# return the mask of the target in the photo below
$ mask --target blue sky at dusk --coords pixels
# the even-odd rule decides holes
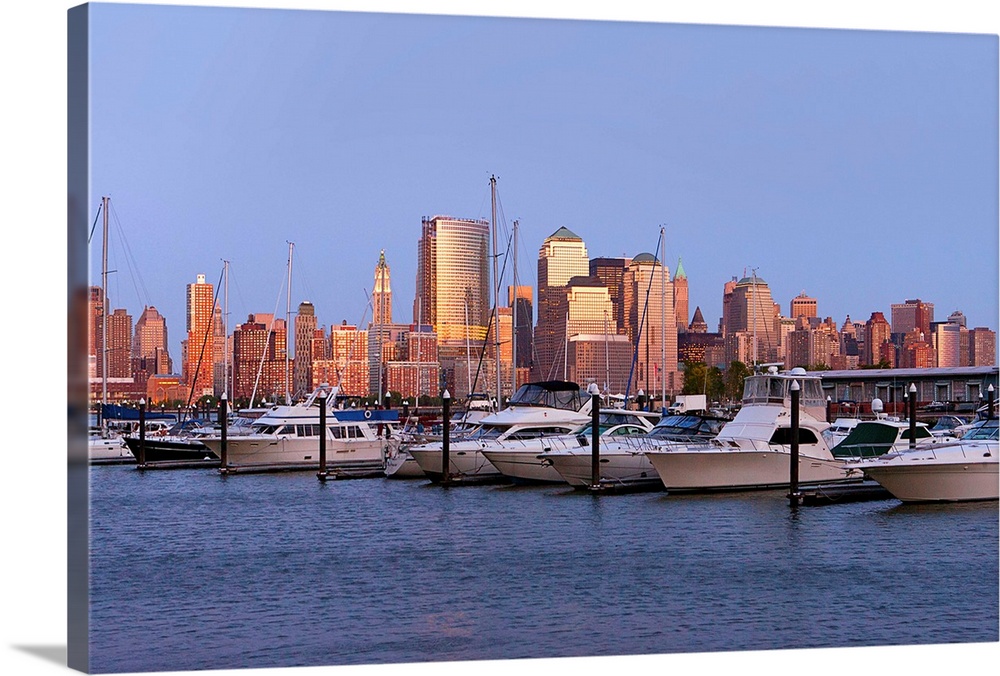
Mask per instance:
[[[322,324],[367,322],[366,301],[381,248],[392,270],[393,319],[411,322],[418,238],[422,216],[490,217],[489,176],[498,175],[501,250],[519,220],[518,277],[534,286],[538,250],[544,238],[564,225],[582,237],[592,258],[654,252],[662,224],[671,271],[681,257],[690,282],[691,312],[699,305],[713,330],[719,318],[723,282],[756,269],[786,313],[790,299],[802,291],[819,299],[819,315],[862,320],[910,297],[934,302],[937,320],[960,308],[973,326],[997,327],[997,38],[984,35],[310,11],[96,4],[91,7],[92,219],[103,194],[113,199],[112,256],[109,296],[138,319],[144,304],[155,305],[167,318],[175,360],[184,329],[185,286],[201,273],[217,284],[224,259],[230,260],[229,329],[253,312],[285,312],[287,242],[294,242],[291,305],[310,299]],[[94,236],[92,279],[99,280],[99,232]]]

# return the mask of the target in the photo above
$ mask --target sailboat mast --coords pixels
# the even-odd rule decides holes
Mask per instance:
[[[102,372],[102,403],[101,418],[103,422],[103,405],[107,404],[108,361],[107,330],[108,301],[107,294],[108,259],[108,213],[109,197],[103,195],[102,200],[103,222],[102,265],[102,338],[101,352]]]
[[[286,306],[285,348],[285,386],[286,404],[291,406],[289,357],[289,339],[291,327],[290,309],[291,307],[291,287],[292,265],[292,256],[294,243],[289,242],[289,247],[287,273]]]
[[[511,312],[512,322],[511,333],[512,355],[512,372],[511,377],[512,393],[517,392],[517,329],[518,287],[517,264],[517,254],[518,250],[517,245],[519,221],[514,219],[513,224],[513,259],[512,263],[513,293]]]
[[[224,291],[223,324],[223,357],[224,383],[223,392],[226,393],[226,397],[231,401],[232,397],[229,391],[229,361],[228,324],[228,279],[229,261],[224,259]]]
[[[501,391],[499,317],[499,290],[500,280],[498,276],[498,267],[496,213],[496,178],[494,174],[490,179],[491,188],[492,232],[493,266],[494,292],[493,315],[494,319],[493,323],[496,377],[496,392],[497,410],[499,410],[502,398]]]
[[[660,229],[661,249],[661,332],[660,338],[661,346],[661,360],[660,364],[661,378],[661,410],[665,410],[666,406],[666,382],[667,376],[665,367],[666,363],[665,305],[665,299],[667,286],[666,281],[665,252],[665,229],[662,225]]]

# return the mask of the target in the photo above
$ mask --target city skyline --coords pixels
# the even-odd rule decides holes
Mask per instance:
[[[711,327],[721,315],[721,283],[757,271],[783,306],[802,290],[819,299],[818,313],[840,322],[915,296],[935,302],[944,314],[961,309],[972,326],[997,327],[996,253],[996,40],[992,36],[377,14],[245,9],[96,5],[92,15],[92,217],[102,194],[111,194],[117,222],[126,231],[140,284],[119,263],[109,298],[137,315],[142,309],[119,300],[140,287],[169,322],[177,322],[177,277],[214,276],[231,260],[230,318],[282,308],[288,242],[295,242],[292,305],[309,300],[327,324],[364,321],[372,267],[382,249],[394,271],[393,316],[410,320],[421,221],[437,215],[489,220],[489,176],[497,175],[501,207],[497,238],[506,243],[513,220],[519,220],[519,284],[535,286],[533,251],[561,226],[581,235],[594,259],[652,252],[664,225],[668,268],[684,259],[691,311],[699,306]],[[184,246],[182,261],[143,253],[174,250]],[[187,49],[179,55],[170,48],[183,38]],[[274,82],[276,97],[256,83]],[[181,334],[170,334],[173,355]]]

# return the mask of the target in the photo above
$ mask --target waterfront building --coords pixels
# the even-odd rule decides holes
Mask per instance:
[[[580,333],[570,337],[568,341],[568,368],[567,379],[584,387],[593,382],[604,392],[612,394],[623,394],[626,389],[633,351],[631,343],[626,335],[618,334],[592,334]]]
[[[168,333],[165,319],[154,306],[145,306],[142,313],[136,322],[132,348],[132,358],[144,360],[144,369],[151,375],[167,374],[172,373],[172,364],[168,349]]]
[[[678,333],[682,333],[688,331],[689,309],[689,293],[688,280],[680,259],[679,257],[673,280],[674,305],[676,318],[676,324]]]
[[[288,374],[286,367],[286,328],[284,319],[276,319],[270,314],[250,314],[246,322],[235,327],[233,334],[233,399],[249,399],[254,406],[267,399],[285,399]]]
[[[186,286],[186,327],[187,335],[183,365],[183,379],[192,393],[192,401],[214,393],[214,378],[213,367],[215,306],[213,285],[206,282],[205,274],[197,274],[195,282]]]
[[[682,384],[677,362],[677,344],[678,336],[673,298],[673,287],[669,271],[656,257],[648,253],[642,253],[632,259],[625,276],[625,333],[633,346],[634,354],[630,395],[642,388],[647,396],[652,396],[656,393],[670,395],[679,390]]]
[[[834,402],[851,401],[860,404],[863,412],[870,415],[870,402],[877,397],[884,403],[886,413],[906,415],[904,396],[912,383],[917,388],[916,397],[919,408],[933,401],[954,404],[956,412],[969,414],[982,402],[990,385],[996,390],[998,386],[996,365],[973,367],[885,368],[846,370],[833,370],[820,372],[824,394]]]
[[[565,298],[569,282],[573,277],[589,277],[589,259],[587,249],[582,239],[567,228],[561,227],[545,239],[540,247],[537,267],[538,317],[534,333],[534,361],[531,372],[533,380],[548,380],[560,369],[565,347]]]
[[[459,219],[441,215],[422,219],[422,230],[418,245],[416,292],[413,308],[414,323],[431,326],[438,337],[439,355],[447,386],[455,385],[456,359],[464,358],[469,347],[477,353],[484,347],[492,304],[489,266],[490,224],[484,220]]]
[[[898,334],[904,334],[917,327],[926,336],[931,335],[931,324],[934,320],[934,304],[924,302],[919,299],[912,299],[900,304],[891,304],[890,308],[891,326],[891,333]]]
[[[977,327],[970,330],[969,335],[970,365],[976,367],[996,365],[996,343],[997,341],[996,332],[986,327]]]
[[[331,326],[329,334],[329,345],[327,351],[327,359],[314,361],[313,370],[313,388],[324,382],[339,387],[340,394],[360,397],[369,396],[368,331],[359,329],[356,325],[349,325],[345,320],[341,324]]]
[[[818,317],[817,306],[817,299],[807,296],[803,290],[799,295],[792,299],[790,303],[790,318],[797,319],[800,317]]]

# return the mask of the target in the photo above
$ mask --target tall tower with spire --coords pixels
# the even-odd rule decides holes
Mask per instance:
[[[682,333],[687,331],[689,327],[688,319],[689,317],[689,297],[688,280],[682,264],[682,260],[679,257],[673,280],[674,294],[674,306],[676,317],[677,332]]]
[[[385,260],[385,252],[381,250],[378,262],[375,268],[374,277],[374,290],[372,295],[373,307],[373,315],[372,322],[376,325],[387,325],[392,323],[392,297],[390,281],[390,269]]]

